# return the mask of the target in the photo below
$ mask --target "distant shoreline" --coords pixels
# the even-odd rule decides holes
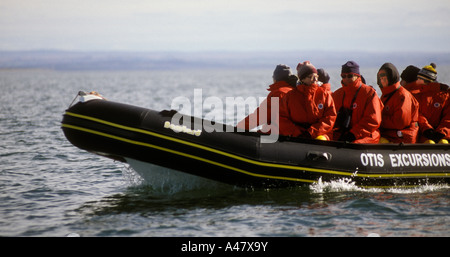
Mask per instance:
[[[440,66],[450,66],[450,52],[437,53],[433,52],[365,52],[361,51],[353,52],[324,51],[314,50],[291,51],[243,52],[232,51],[198,52],[131,52],[119,51],[115,52],[107,51],[103,52],[99,51],[88,52],[78,51],[38,50],[30,51],[0,51],[0,70],[29,69],[52,70],[154,70],[181,69],[201,69],[216,68],[239,69],[272,68],[276,65],[281,63],[290,65],[292,69],[297,62],[308,60],[320,67],[326,68],[333,67],[338,67],[349,60],[354,60],[359,63],[361,67],[379,67],[386,62],[391,62],[397,66],[415,65],[421,67],[433,62]]]

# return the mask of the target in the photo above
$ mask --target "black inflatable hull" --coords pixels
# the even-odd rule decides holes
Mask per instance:
[[[385,144],[381,145],[351,144],[342,142],[301,139],[281,138],[275,143],[262,143],[260,134],[247,132],[212,132],[201,119],[191,118],[192,127],[183,130],[179,127],[170,125],[173,115],[178,113],[171,111],[159,112],[134,106],[103,100],[93,100],[76,103],[65,112],[62,122],[62,128],[67,139],[74,145],[80,148],[106,157],[125,162],[127,158],[142,161],[225,183],[243,187],[267,188],[296,186],[324,181],[348,180],[362,187],[406,187],[430,184],[449,184],[450,150],[449,145],[426,145],[422,144],[406,145]],[[224,131],[234,131],[233,127],[222,125]],[[202,124],[202,130],[196,130],[198,124]]]

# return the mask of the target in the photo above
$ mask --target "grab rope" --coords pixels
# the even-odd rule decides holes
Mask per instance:
[[[78,97],[80,96],[84,96],[88,94],[87,93],[83,91],[79,91],[71,103],[68,108],[70,108]]]
[[[95,99],[99,99],[108,100],[96,91],[92,91],[88,93],[83,91],[79,91],[69,106],[69,108],[70,108],[78,97],[88,96],[91,95],[95,97]],[[83,102],[85,101],[83,100],[82,100]]]

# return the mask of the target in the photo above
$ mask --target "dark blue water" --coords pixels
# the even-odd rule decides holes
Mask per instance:
[[[81,72],[62,72],[39,70],[0,71],[0,236],[38,237],[75,235],[83,237],[92,236],[152,236],[156,237],[191,236],[276,236],[343,236],[358,237],[375,236],[388,237],[411,236],[450,236],[450,190],[448,186],[431,185],[413,189],[362,190],[346,182],[337,182],[290,189],[270,190],[246,190],[222,185],[203,187],[180,187],[174,182],[141,178],[127,165],[91,154],[72,146],[65,138],[60,128],[62,115],[79,90],[97,90],[109,99],[158,110],[170,108],[171,101],[178,96],[192,97],[196,88],[202,88],[204,97],[215,96],[220,98],[242,96],[266,96],[266,86],[271,82],[271,70],[232,71],[228,70],[189,71]],[[374,80],[376,69],[366,70],[369,82]],[[155,167],[157,172],[166,172]]]

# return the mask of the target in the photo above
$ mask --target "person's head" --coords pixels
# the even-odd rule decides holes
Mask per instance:
[[[377,83],[380,87],[381,88],[386,87],[390,85],[392,85],[398,82],[399,80],[399,73],[396,67],[391,63],[386,63],[382,65],[377,74]]]
[[[300,63],[298,64],[297,68],[297,72],[300,83],[306,85],[316,84],[318,81],[318,74],[317,70],[314,65],[313,65],[308,61],[304,61],[306,62]]]
[[[290,67],[286,65],[282,64],[278,64],[280,65],[277,65],[273,73],[273,78],[274,82],[286,80],[288,80],[291,75],[293,75],[293,74]]]
[[[400,76],[401,77],[401,81],[400,82],[402,86],[404,86],[408,84],[416,81],[418,73],[420,70],[419,68],[413,65],[408,65],[403,71]]]
[[[344,85],[348,85],[353,83],[355,81],[360,77],[361,77],[359,69],[359,65],[355,62],[353,61],[349,61],[343,65],[342,66],[341,72],[342,82]]]
[[[425,66],[418,72],[417,79],[417,83],[420,84],[427,84],[431,82],[435,82],[437,78],[436,64],[432,63],[429,65]]]

